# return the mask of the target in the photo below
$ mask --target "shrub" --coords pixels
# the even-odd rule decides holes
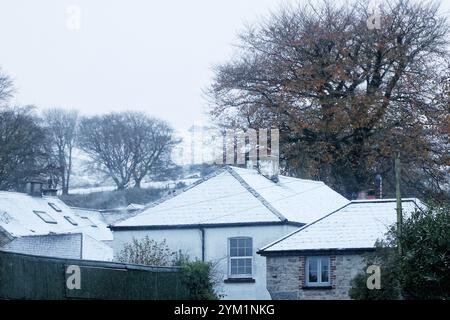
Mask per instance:
[[[219,299],[219,295],[215,292],[214,273],[214,266],[211,262],[195,261],[184,261],[181,265],[181,277],[182,281],[188,289],[189,293],[189,299],[194,300],[215,300]]]
[[[169,247],[167,245],[165,240],[158,242],[147,236],[139,240],[134,238],[130,243],[126,243],[123,248],[116,257],[116,260],[120,262],[157,266],[169,266],[173,265],[173,260],[175,256],[175,253],[170,251]]]
[[[377,290],[369,290],[367,287],[367,282],[368,274],[364,273],[359,274],[351,281],[351,288],[349,291],[350,298],[360,300],[396,300],[401,298],[400,284],[397,278],[397,261],[398,257],[397,253],[397,249],[389,246],[387,248],[382,246],[386,244],[379,244],[374,253],[367,253],[364,258],[366,263],[365,271],[371,265],[376,265],[380,266],[381,276],[381,289]]]
[[[402,288],[405,298],[410,299],[450,299],[450,294],[450,205],[436,207],[430,205],[428,210],[415,212],[403,225],[403,231],[400,239],[404,253],[399,261],[399,278],[402,284]]]
[[[140,264],[155,266],[175,266],[180,267],[181,280],[188,290],[188,298],[194,300],[216,300],[220,297],[215,290],[217,283],[217,274],[215,265],[211,262],[191,261],[188,255],[182,251],[172,252],[167,245],[165,240],[158,242],[147,236],[139,240],[134,238],[129,244],[128,242],[116,257],[116,260],[120,262]]]
[[[449,253],[450,243],[450,205],[437,206],[429,205],[427,210],[417,211],[404,221],[402,234],[399,238],[394,228],[389,232],[387,241],[380,243],[374,253],[366,256],[367,265],[378,264],[381,268],[381,290],[369,290],[366,286],[367,275],[363,274],[358,275],[352,282],[352,287],[350,291],[350,297],[354,299],[450,299],[450,257]],[[398,237],[404,253],[400,257],[396,245]]]

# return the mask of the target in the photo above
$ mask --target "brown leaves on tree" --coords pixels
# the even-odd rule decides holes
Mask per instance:
[[[438,7],[434,4],[403,0],[384,1],[381,10],[381,29],[368,30],[366,22],[371,14],[368,1],[357,1],[341,6],[329,2],[316,6],[310,5],[284,8],[241,34],[240,52],[230,62],[217,66],[214,81],[209,92],[215,104],[210,114],[222,125],[258,128],[279,127],[281,135],[280,144],[285,171],[305,177],[321,179],[350,197],[358,191],[370,188],[378,172],[385,178],[385,193],[393,194],[393,157],[397,152],[401,152],[404,171],[404,195],[422,195],[430,190],[439,192],[445,177],[449,151],[448,126],[449,99],[441,99],[445,90],[442,79],[449,76],[447,64],[449,27],[446,20],[438,15]]]

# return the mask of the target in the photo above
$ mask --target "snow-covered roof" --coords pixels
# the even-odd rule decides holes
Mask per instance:
[[[52,233],[84,233],[98,240],[113,240],[112,232],[108,229],[106,223],[93,217],[88,217],[82,214],[77,214],[57,197],[44,196],[40,197],[34,197],[24,193],[0,191],[0,227],[14,237],[37,235],[44,235]]]
[[[107,228],[108,225],[114,224],[116,222],[120,220],[124,220],[131,217],[136,215],[139,211],[139,209],[118,208],[112,209],[97,209],[74,207],[70,207],[74,213],[80,216],[85,216],[89,218],[94,221],[101,221],[103,227]],[[142,205],[141,209],[146,206]],[[109,233],[111,230],[107,229]]]
[[[296,231],[264,247],[260,252],[263,253],[290,251],[315,250],[331,250],[362,249],[373,248],[377,240],[383,239],[389,228],[395,223],[397,218],[396,211],[396,199],[382,199],[380,200],[356,200],[320,219],[303,227]],[[412,198],[402,199],[402,207],[405,218],[416,210],[425,206],[417,199]]]
[[[110,261],[113,257],[113,253],[112,249],[103,243],[85,234],[79,233],[69,233],[65,234],[54,234],[34,236],[25,236],[16,238],[1,248],[0,251],[5,251],[40,256],[54,257],[70,259],[81,259],[105,261]]]
[[[280,176],[277,183],[261,175],[257,170],[232,167],[225,167],[188,187],[181,193],[161,200],[145,208],[140,214],[115,224],[113,228],[129,227],[201,225],[228,224],[289,222],[302,224],[311,222],[348,203],[348,200],[321,182]]]
[[[16,238],[1,248],[0,250],[4,251],[20,253],[41,256],[46,256],[73,259],[81,259],[81,247],[82,237],[80,233],[74,234],[58,234],[35,236],[25,236]]]

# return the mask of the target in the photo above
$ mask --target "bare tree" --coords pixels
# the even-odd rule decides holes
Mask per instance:
[[[78,118],[78,111],[74,110],[67,110],[56,108],[49,109],[44,112],[44,124],[47,130],[47,135],[49,139],[49,145],[51,152],[53,161],[56,165],[62,187],[62,194],[66,196],[69,192],[70,179],[72,168],[72,154],[77,134]]]
[[[14,91],[13,83],[9,76],[1,73],[1,68],[0,70],[0,104],[8,101],[8,100],[12,95]]]
[[[40,178],[47,174],[49,169],[49,157],[46,147],[46,134],[44,129],[38,125],[41,121],[34,115],[32,107],[7,107],[0,109],[0,190],[19,190],[23,186],[27,179],[39,177]]]
[[[172,130],[166,123],[149,117],[142,113],[134,112],[121,112],[81,119],[79,147],[86,152],[99,167],[113,179],[119,189],[124,189],[128,187],[131,180],[135,178],[135,184],[138,188],[142,179],[162,165],[170,160],[169,153],[174,141],[172,137]]]
[[[135,183],[135,187],[139,188],[144,177],[149,176],[154,176],[161,172],[166,172],[171,166],[171,152],[174,145],[179,142],[173,138],[173,129],[165,122],[154,118],[148,117],[141,113],[128,114],[135,127],[134,152],[136,164],[133,173],[133,178]]]

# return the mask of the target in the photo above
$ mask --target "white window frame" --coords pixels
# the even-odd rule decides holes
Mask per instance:
[[[240,236],[238,237],[232,237],[228,238],[228,277],[231,278],[251,278],[253,277],[254,269],[253,248],[253,238],[251,237]],[[232,257],[231,254],[231,240],[240,240],[238,239],[243,239],[247,240],[250,239],[252,247],[251,250],[252,251],[250,256],[236,256]],[[251,259],[251,273],[249,274],[232,274],[231,271],[232,260],[239,260],[241,259]]]
[[[305,261],[306,264],[305,271],[306,286],[313,287],[330,286],[331,284],[331,260],[329,256],[308,256]],[[317,282],[310,282],[309,279],[309,263],[311,259],[317,259]],[[327,259],[328,261],[328,281],[322,281],[322,259]]]

